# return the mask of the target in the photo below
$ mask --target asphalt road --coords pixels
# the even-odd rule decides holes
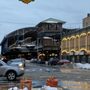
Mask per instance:
[[[90,83],[90,70],[82,69],[70,68],[58,66],[51,66],[45,65],[35,64],[27,62],[26,64],[25,73],[23,77],[20,78],[27,78],[25,79],[31,78],[33,80],[45,80],[49,77],[51,76],[55,76],[58,80],[62,80],[77,81],[84,81]],[[0,77],[0,83],[7,82],[6,78]],[[16,80],[19,81],[19,78]]]
[[[66,66],[67,67],[63,66],[65,67],[61,66],[51,66],[45,65],[35,64],[28,62],[26,64],[25,72],[24,76],[20,77],[26,79],[32,79],[33,83],[33,87],[40,87],[46,84],[46,81],[49,77],[54,76],[58,79],[58,85],[63,88],[66,87],[68,88],[66,89],[62,89],[64,90],[76,90],[76,89],[74,89],[74,87],[71,86],[75,86],[75,88],[76,88],[77,85],[78,87],[78,89],[77,90],[89,90],[90,88],[90,74],[90,70],[87,70],[68,67]],[[0,85],[6,85],[4,84],[13,85],[18,85],[20,80],[20,79],[19,77],[16,81],[12,82],[7,81],[6,78],[1,78],[0,76]],[[84,88],[83,86],[88,89],[81,89],[79,88]],[[88,83],[88,86],[86,86],[84,85],[87,85]],[[89,87],[89,89],[87,88],[88,87]],[[73,88],[71,89],[69,88]]]
[[[64,68],[60,66],[52,66],[44,65],[36,64],[28,63],[26,68],[24,77],[28,78],[32,78],[34,80],[44,80],[51,76],[55,76],[58,80],[62,80],[77,81],[82,81],[89,82],[90,84],[90,70],[81,69],[71,68],[65,68],[64,66]]]

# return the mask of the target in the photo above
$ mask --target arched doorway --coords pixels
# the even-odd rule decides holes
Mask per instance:
[[[81,63],[85,63],[88,62],[87,52],[85,50],[81,50],[79,54],[80,61]]]

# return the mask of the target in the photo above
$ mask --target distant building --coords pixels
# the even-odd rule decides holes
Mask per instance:
[[[61,44],[61,48],[62,58],[68,59],[73,62],[86,62],[90,63],[90,14],[88,14],[86,18],[83,19],[83,28],[75,30],[74,31],[69,33],[65,36],[62,38]]]
[[[90,12],[89,14],[88,12],[87,17],[86,16],[83,20],[83,28],[90,26]]]
[[[72,32],[72,30],[63,28],[62,25],[66,22],[52,18],[49,18],[47,19],[43,21],[42,21],[35,26],[36,27],[31,27],[19,29],[11,33],[4,37],[4,38],[1,43],[1,54],[8,57],[9,58],[24,57],[28,59],[35,58],[40,58],[44,60],[48,60],[51,57],[56,57],[60,58],[61,54],[61,40],[63,36],[64,35],[69,34],[67,33]]]
[[[23,57],[28,57],[30,53],[28,52],[32,52],[32,57],[33,55],[33,53],[36,51],[32,50],[34,48],[35,44],[35,42],[33,41],[35,41],[37,37],[36,28],[34,27],[28,27],[30,28],[25,28],[19,29],[13,32],[12,32],[6,36],[4,38],[1,43],[1,53],[2,55],[7,57],[10,58],[14,58],[22,56]],[[32,48],[29,48],[29,46],[30,44]]]

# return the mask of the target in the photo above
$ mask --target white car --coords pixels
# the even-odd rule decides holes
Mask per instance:
[[[7,77],[8,80],[11,81],[15,80],[16,78],[17,77],[22,76],[24,73],[24,68],[22,67],[11,66],[7,64],[1,60],[0,61],[0,76]]]

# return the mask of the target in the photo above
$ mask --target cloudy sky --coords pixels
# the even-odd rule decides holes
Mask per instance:
[[[17,29],[25,27],[29,27],[34,26],[40,22],[48,18],[54,18],[62,20],[66,22],[67,23],[63,26],[66,27],[70,28],[74,27],[72,28],[77,27],[77,28],[82,27],[82,19],[87,16],[87,13],[90,13],[90,0],[35,0],[35,1],[28,4],[25,4],[18,0],[1,0],[0,5],[0,43],[4,37],[4,36]]]

